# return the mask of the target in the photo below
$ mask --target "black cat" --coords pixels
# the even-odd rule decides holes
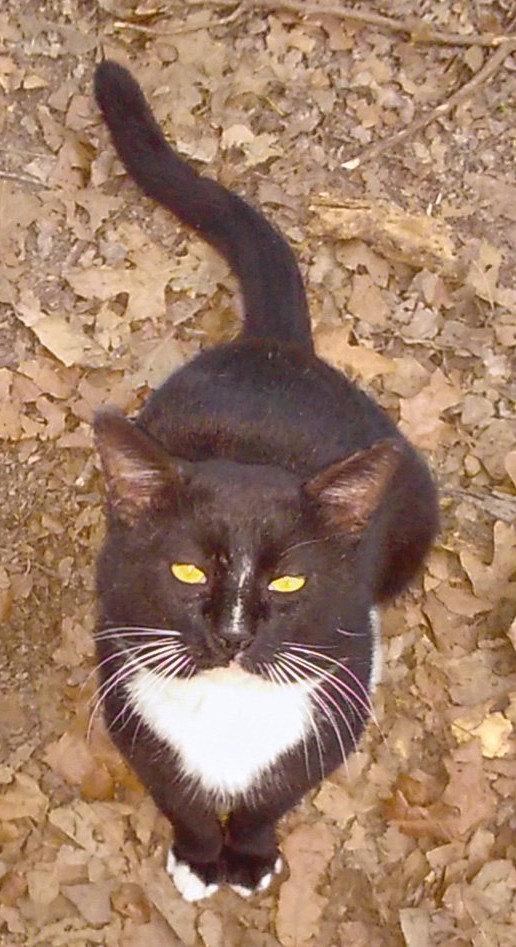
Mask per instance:
[[[170,377],[149,399],[134,423],[111,410],[95,417],[95,431],[108,491],[108,533],[98,566],[99,622],[96,641],[105,718],[112,738],[175,828],[167,866],[179,890],[190,900],[209,895],[224,881],[243,894],[265,889],[280,866],[275,831],[276,821],[354,750],[370,713],[370,697],[379,673],[377,604],[401,591],[419,568],[437,529],[436,490],[424,462],[370,397],[314,355],[305,293],[292,251],[259,212],[215,182],[202,178],[170,149],[131,73],[107,60],[95,72],[95,94],[121,160],[143,192],[165,206],[224,255],[239,278],[246,307],[239,339],[204,352]]]

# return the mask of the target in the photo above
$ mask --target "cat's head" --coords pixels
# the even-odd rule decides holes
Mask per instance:
[[[183,675],[236,662],[247,670],[274,680],[276,657],[293,644],[326,649],[329,655],[349,635],[349,647],[365,631],[369,605],[356,554],[359,540],[397,464],[399,448],[388,440],[327,468],[308,481],[277,467],[241,464],[221,459],[192,463],[172,457],[151,436],[117,413],[103,412],[96,417],[95,428],[108,490],[109,528],[98,574],[101,620],[100,633],[115,628],[128,654],[166,673]]]

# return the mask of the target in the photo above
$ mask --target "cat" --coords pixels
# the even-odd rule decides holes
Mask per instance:
[[[240,281],[245,313],[239,338],[200,353],[153,392],[134,421],[109,408],[98,412],[93,425],[107,489],[107,534],[97,567],[99,612],[96,646],[100,683],[99,695],[110,736],[174,828],[166,869],[187,901],[209,896],[224,882],[243,896],[266,889],[281,866],[275,823],[353,752],[368,719],[380,662],[378,604],[398,594],[420,568],[438,527],[436,488],[426,464],[379,406],[344,375],[315,356],[304,288],[292,249],[256,209],[214,181],[201,176],[172,150],[155,120],[138,83],[124,67],[106,59],[95,70],[95,96],[121,161],[141,190],[193,228],[225,257]]]

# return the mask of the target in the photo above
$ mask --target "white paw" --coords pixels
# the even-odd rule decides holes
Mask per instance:
[[[236,884],[230,884],[229,886],[235,893],[244,898],[248,898],[252,896],[255,892],[255,890],[246,887],[242,885]]]
[[[172,851],[173,850],[169,850],[166,866],[166,870],[172,879],[178,891],[186,901],[192,902],[212,896],[218,889],[220,885],[214,884],[206,884],[186,863],[177,861]]]
[[[272,872],[269,872],[262,876],[257,886],[252,889],[242,885],[236,884],[230,885],[231,889],[241,897],[248,898],[254,894],[261,893],[268,889],[272,881],[274,876],[280,874],[283,869],[283,859],[279,855],[274,865]]]

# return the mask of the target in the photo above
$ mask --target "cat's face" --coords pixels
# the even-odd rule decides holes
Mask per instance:
[[[239,464],[222,460],[188,463],[174,460],[144,434],[122,419],[110,417],[101,445],[110,498],[110,526],[98,573],[102,629],[118,629],[119,644],[133,659],[165,674],[189,676],[204,669],[232,665],[273,680],[278,671],[275,661],[293,645],[311,647],[329,655],[341,653],[345,638],[348,648],[370,649],[364,637],[368,627],[369,605],[356,568],[352,525],[339,505],[340,523],[327,512],[342,487],[342,472],[304,484],[294,475],[277,468]],[[355,506],[359,491],[355,484]]]

